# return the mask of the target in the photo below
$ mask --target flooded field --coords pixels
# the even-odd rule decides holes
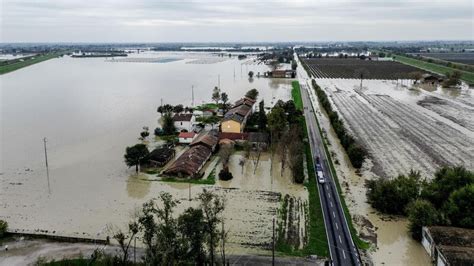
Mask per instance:
[[[374,165],[372,171],[377,175],[383,177],[393,177],[399,174],[405,174],[411,169],[420,171],[424,177],[431,177],[437,168],[442,165],[463,165],[469,169],[474,169],[474,132],[469,128],[474,112],[474,108],[452,97],[447,97],[441,94],[435,97],[419,88],[408,87],[410,81],[404,81],[403,86],[396,81],[372,80],[365,80],[361,88],[359,80],[353,80],[321,79],[316,82],[327,92],[352,134],[361,141],[368,150]],[[432,101],[429,105],[426,100],[435,98],[440,101]],[[466,87],[464,93],[471,93]],[[438,107],[443,103],[447,108]],[[467,116],[464,120],[462,114]]]
[[[421,244],[409,237],[406,218],[381,215],[367,203],[366,194],[365,180],[377,177],[377,164],[384,161],[375,159],[367,161],[359,173],[356,173],[330,125],[329,120],[325,112],[318,105],[317,114],[320,122],[325,130],[326,139],[330,144],[329,148],[334,160],[338,162],[336,167],[343,192],[355,225],[362,238],[372,243],[373,247],[368,253],[375,265],[430,265],[430,259]],[[419,103],[431,97],[436,97],[456,106],[462,106],[461,110],[469,110],[470,105],[465,103],[472,100],[471,91],[466,88],[453,91],[438,87],[418,88],[408,88],[409,82],[383,81],[378,80],[370,81],[365,80],[363,90],[360,91],[360,80],[331,80],[325,79],[316,81],[330,95],[335,106],[347,122],[352,133],[356,134],[361,131],[362,123],[366,130],[378,129],[370,134],[364,135],[374,144],[378,139],[377,135],[387,134],[393,138],[397,138],[397,132],[401,131],[400,126],[386,118],[386,127],[377,127],[380,123],[376,118],[384,117],[386,110],[378,110],[361,96],[371,95],[377,97],[391,97],[406,108],[413,108],[427,117],[423,119],[439,119],[435,124],[445,123],[444,127],[452,127],[457,134],[472,141],[473,136],[469,129],[429,110],[425,110]],[[377,155],[384,159],[382,152],[390,154],[396,152],[401,143],[393,141],[387,143],[396,146],[377,147],[373,144],[369,147],[371,152],[375,151]],[[398,159],[390,163],[399,163],[400,171],[405,167],[411,167],[424,159],[417,158],[406,161],[401,160],[405,155],[397,154]],[[412,117],[403,112],[399,114],[407,120]],[[356,131],[353,127],[356,122],[361,123]],[[463,148],[468,150],[473,148],[472,144]],[[374,124],[363,124],[365,121],[370,121]],[[348,97],[352,105],[347,105]],[[444,109],[443,113],[451,111],[449,109]],[[364,108],[357,106],[362,102]],[[403,135],[397,139],[402,142]],[[467,119],[473,116],[471,108],[471,114]],[[427,156],[422,153],[417,156]],[[387,142],[392,140],[387,137]],[[472,164],[472,159],[467,158]],[[371,112],[371,116],[366,114]],[[439,143],[449,145],[443,142]]]
[[[189,190],[193,198],[206,187],[226,196],[228,204],[225,213],[226,225],[232,233],[229,241],[235,244],[233,250],[248,249],[248,253],[265,252],[265,243],[271,236],[271,220],[281,205],[281,201],[285,194],[304,196],[291,187],[287,188],[277,182],[288,184],[289,180],[275,178],[274,187],[268,186],[274,179],[268,174],[264,174],[260,177],[243,175],[227,183],[219,183],[214,186],[194,185],[149,181],[143,176],[134,176],[134,169],[128,169],[123,162],[124,147],[138,143],[139,133],[144,125],[154,129],[157,125],[158,114],[156,110],[162,99],[163,103],[192,105],[191,86],[194,86],[194,105],[210,101],[213,87],[219,84],[222,90],[228,93],[232,102],[253,87],[260,91],[259,99],[264,99],[269,106],[279,99],[290,99],[291,80],[255,78],[249,80],[247,74],[250,70],[263,73],[269,67],[255,63],[241,64],[252,59],[239,61],[235,58],[222,58],[206,53],[151,53],[130,54],[128,62],[112,62],[104,58],[75,58],[65,57],[44,62],[1,76],[1,127],[0,218],[8,221],[11,229],[72,236],[105,237],[104,228],[107,224],[124,225],[136,208],[162,191],[167,191],[182,201],[178,208],[182,209],[197,204],[196,200],[189,201]],[[44,161],[43,137],[47,138],[48,156],[50,171],[50,190],[49,194]],[[151,62],[138,62],[144,58],[173,58],[178,60]],[[262,188],[245,184],[252,182],[261,182]],[[261,168],[258,173],[270,173],[269,169]],[[257,249],[247,243],[257,244]],[[270,165],[262,163],[263,168]],[[201,60],[198,65],[194,60]]]

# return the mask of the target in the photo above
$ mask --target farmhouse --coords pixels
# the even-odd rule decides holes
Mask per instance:
[[[169,175],[181,177],[185,177],[198,178],[203,174],[199,173],[207,161],[208,161],[216,147],[218,142],[218,138],[216,135],[216,133],[211,131],[200,134],[191,144],[189,149],[182,154],[179,158],[174,161],[170,167],[164,171],[164,174]]]
[[[423,227],[422,232],[422,244],[425,249],[433,260],[435,265],[474,265],[474,230],[462,228],[443,226],[431,226],[429,227]]]
[[[164,165],[170,161],[175,155],[175,151],[173,148],[164,146],[166,147],[162,147],[154,149],[148,156],[148,161],[149,161],[148,165],[154,167],[160,167]]]
[[[174,125],[177,131],[186,131],[188,132],[193,131],[193,127],[195,122],[195,118],[193,114],[187,113],[185,114],[175,114],[173,117],[173,119]]]
[[[179,143],[184,144],[190,144],[195,138],[197,134],[194,132],[180,132],[178,136],[178,139]]]
[[[234,107],[227,112],[224,116],[224,118],[221,124],[221,131],[227,133],[242,133],[245,127],[248,118],[252,113],[253,105],[255,104],[255,100],[245,97],[235,102]]]
[[[271,72],[271,76],[274,78],[294,78],[295,76],[295,71],[291,70],[275,70]]]

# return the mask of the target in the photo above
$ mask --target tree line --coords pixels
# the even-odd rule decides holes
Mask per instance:
[[[143,204],[142,208],[128,225],[126,230],[114,229],[112,238],[118,242],[121,251],[114,256],[107,256],[103,254],[94,253],[91,261],[105,265],[139,265],[132,261],[131,255],[133,251],[132,243],[138,239],[144,244],[144,256],[140,260],[146,265],[213,265],[219,263],[225,264],[225,240],[227,233],[220,228],[223,222],[222,214],[225,207],[224,199],[205,189],[198,197],[199,203],[198,207],[188,207],[180,216],[175,217],[174,212],[180,201],[173,199],[171,194],[162,191],[159,197]],[[219,246],[220,254],[216,253]]]
[[[422,180],[419,172],[413,170],[407,175],[400,175],[393,179],[380,179],[368,181],[367,186],[368,188],[367,195],[369,203],[376,209],[384,213],[408,216],[409,222],[409,229],[415,239],[421,240],[421,226],[439,225],[454,226],[474,229],[474,172],[467,170],[461,166],[455,166],[453,167],[443,167],[437,170],[432,181]]]
[[[364,161],[368,154],[366,150],[355,140],[353,136],[349,134],[345,127],[343,122],[336,111],[334,111],[328,98],[326,94],[313,79],[312,84],[317,94],[320,103],[328,115],[331,124],[335,132],[339,139],[341,144],[345,150],[352,164],[355,168],[360,169]]]

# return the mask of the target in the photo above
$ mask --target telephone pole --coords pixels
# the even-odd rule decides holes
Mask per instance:
[[[273,221],[272,238],[272,266],[276,265],[275,264],[275,217],[274,215],[272,219]]]
[[[45,158],[45,162],[47,174],[48,193],[51,194],[50,184],[49,171],[48,161],[47,152],[46,144],[47,140],[45,136],[43,139],[44,145]]]
[[[218,87],[220,91],[220,74],[218,74]]]
[[[194,107],[194,87],[192,84],[192,105],[190,106]]]

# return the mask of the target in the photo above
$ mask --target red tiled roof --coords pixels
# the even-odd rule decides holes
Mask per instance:
[[[197,133],[191,132],[180,132],[178,137],[181,138],[193,138],[196,134]]]
[[[190,144],[191,146],[200,145],[204,145],[211,149],[212,149],[217,145],[218,141],[218,137],[213,134],[210,132],[204,132],[206,133],[201,133],[198,137],[194,139],[192,143]]]
[[[177,159],[172,164],[165,172],[165,174],[173,175],[177,175],[181,174],[182,175],[193,176],[198,173],[201,168],[205,163],[210,156],[213,151],[205,146],[201,145],[197,145],[192,147],[186,151]]]

